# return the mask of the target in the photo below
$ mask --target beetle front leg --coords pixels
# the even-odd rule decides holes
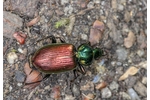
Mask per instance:
[[[52,34],[51,36],[48,36],[42,39],[38,40],[37,40],[35,44],[36,44],[41,41],[48,40],[46,39],[51,39],[52,41],[52,43],[56,43],[56,36],[55,38]],[[45,42],[44,44],[49,44]]]
[[[52,35],[51,36],[47,36],[46,38],[41,39],[37,41],[36,41],[35,45],[36,44],[41,41],[44,40],[46,40],[50,38],[52,42],[53,43],[57,43],[57,39],[59,39],[61,43],[65,43],[65,40],[64,39],[60,37],[56,37]],[[49,43],[45,42],[44,45]]]
[[[65,43],[65,40],[63,38],[59,37],[54,37],[59,39],[61,43]]]

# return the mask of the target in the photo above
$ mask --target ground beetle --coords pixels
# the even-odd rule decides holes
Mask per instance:
[[[46,45],[36,51],[30,60],[31,63],[40,71],[45,73],[49,75],[50,74],[62,72],[73,70],[76,78],[76,73],[75,73],[77,70],[83,73],[85,73],[84,67],[83,66],[91,65],[93,60],[96,59],[97,59],[103,55],[103,50],[99,48],[92,48],[89,43],[83,44],[82,44],[76,49],[74,45],[73,44],[65,43],[63,39],[59,38],[62,43],[56,43],[56,37],[52,36],[49,37],[52,39],[52,44],[48,45]]]

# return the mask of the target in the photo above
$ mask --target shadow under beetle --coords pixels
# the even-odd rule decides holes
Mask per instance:
[[[74,45],[73,44],[65,43],[65,41],[63,39],[59,38],[62,43],[56,43],[56,37],[52,36],[49,37],[52,39],[52,44],[46,45],[37,50],[33,55],[30,60],[30,63],[34,66],[40,71],[46,73],[48,77],[51,73],[52,74],[73,70],[76,79],[76,71],[81,71],[79,72],[85,73],[84,67],[82,66],[87,66],[92,64],[92,61],[101,57],[102,55],[103,57],[103,50],[99,48],[92,48],[89,43],[85,44],[82,44],[76,49]],[[44,76],[43,80],[45,78]]]

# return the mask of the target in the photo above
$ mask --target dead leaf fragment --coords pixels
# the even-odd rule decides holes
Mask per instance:
[[[96,89],[100,90],[106,87],[107,85],[107,83],[105,82],[101,82],[100,84],[96,85]]]
[[[30,67],[28,61],[26,64],[25,62],[24,71],[26,75],[29,75],[32,70]]]
[[[120,77],[118,81],[121,81],[126,79],[126,77],[127,79],[129,75],[135,75],[138,71],[139,69],[133,66],[131,67]]]
[[[38,22],[40,21],[40,16],[37,16],[37,17],[33,19],[25,25],[28,26],[28,27],[34,25]]]
[[[40,72],[37,71],[30,68],[29,63],[27,62],[24,67],[25,74],[27,75],[25,82],[25,84],[24,88],[27,88],[32,89],[39,85],[41,80],[42,80],[42,74],[41,76]]]
[[[132,47],[132,46],[134,43],[136,39],[136,38],[133,32],[130,31],[127,38],[124,39],[124,44],[126,48],[128,48]]]
[[[98,20],[96,20],[93,25],[93,28],[97,29],[103,32],[104,30],[104,23]]]
[[[99,42],[102,37],[102,35],[100,31],[96,29],[91,28],[90,31],[90,35],[89,40],[91,44],[91,45],[95,45],[95,44],[99,43]]]
[[[91,45],[95,45],[95,44],[99,43],[100,39],[101,40],[104,30],[104,26],[103,22],[101,22],[97,20],[96,20],[93,25],[93,26],[90,30],[90,35],[89,40],[91,44]]]

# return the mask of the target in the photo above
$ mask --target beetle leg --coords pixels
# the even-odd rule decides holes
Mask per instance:
[[[51,36],[52,42],[52,43],[56,43],[56,36],[55,38],[53,35],[49,36],[50,38]]]
[[[42,81],[43,81],[50,77],[50,74],[46,74],[43,78]]]
[[[110,54],[108,50],[104,49],[102,49],[104,52],[104,54],[102,55],[104,58],[109,59],[110,57],[110,55],[108,54]]]
[[[75,68],[73,71],[74,75],[74,79],[76,79],[78,75],[77,72],[77,70]]]
[[[62,42],[60,43],[65,43],[65,40],[63,38],[59,37],[54,37],[60,40]]]
[[[80,73],[85,74],[86,73],[84,68],[80,63],[79,66],[80,69],[79,70]]]
[[[71,82],[74,82],[75,79],[77,79],[78,75],[77,73],[77,69],[74,69],[73,71],[74,77],[75,78],[71,80]]]
[[[63,43],[65,43],[65,40],[64,39],[59,37],[60,41]]]
[[[41,41],[51,38],[52,39],[52,43],[56,43],[56,38],[52,35],[50,36],[48,36],[42,39],[37,40],[34,44],[36,44]]]
[[[62,42],[60,43],[65,43],[65,40],[63,38],[59,37],[54,37],[52,34],[51,38],[52,36],[52,43],[56,43],[56,38],[57,38]]]

